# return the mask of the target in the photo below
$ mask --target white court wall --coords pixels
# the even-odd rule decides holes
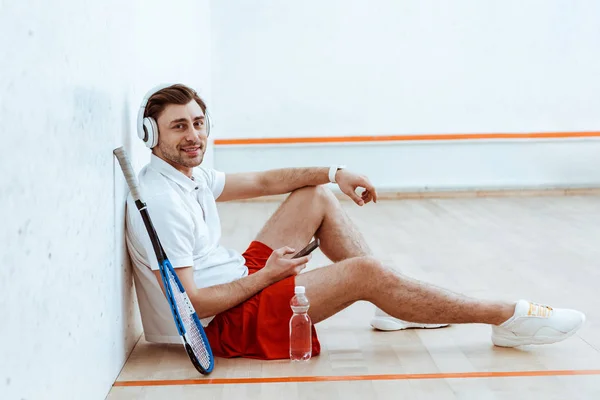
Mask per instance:
[[[0,2],[0,132],[3,150],[0,159],[0,294],[0,399],[104,399],[142,330],[129,266],[124,247],[123,232],[126,185],[111,151],[122,144],[129,150],[137,169],[148,160],[148,151],[135,138],[135,116],[141,97],[152,86],[162,81],[183,80],[198,88],[205,97],[210,98],[210,63],[208,53],[200,50],[196,44],[210,38],[209,1],[176,0],[165,7],[165,2],[66,0],[57,3],[38,1]]]
[[[211,3],[213,34],[212,55],[215,137],[222,139],[442,134],[600,131],[600,23],[600,1],[487,1],[347,0],[290,2],[258,0],[247,3],[224,0]],[[380,187],[392,190],[413,190],[595,186],[600,184],[600,143],[596,137],[587,139],[405,142],[388,142],[364,144],[258,145],[216,146],[215,166],[226,171],[263,169],[281,166],[327,165],[341,163],[366,174]]]

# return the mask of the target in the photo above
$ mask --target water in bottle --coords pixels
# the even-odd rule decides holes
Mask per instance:
[[[295,296],[291,299],[290,303],[293,313],[289,323],[290,333],[290,359],[293,361],[305,361],[310,360],[312,353],[312,322],[308,314],[308,310],[310,305],[303,286],[295,286]]]

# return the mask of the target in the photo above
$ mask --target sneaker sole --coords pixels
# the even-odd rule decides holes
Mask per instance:
[[[435,329],[448,326],[448,324],[419,324],[411,323],[408,325],[401,323],[396,322],[388,318],[376,318],[371,319],[370,325],[374,328],[378,330],[387,331],[393,331],[409,329]]]
[[[584,315],[580,324],[570,331],[560,336],[552,337],[543,337],[509,338],[498,336],[492,336],[492,341],[495,346],[502,347],[516,347],[526,345],[538,345],[551,344],[559,342],[564,340],[572,336],[582,327],[586,319]]]

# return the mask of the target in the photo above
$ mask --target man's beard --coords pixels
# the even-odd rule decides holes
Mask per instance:
[[[168,147],[164,146],[164,147],[159,144],[159,148],[164,157],[173,163],[178,164],[187,168],[192,168],[196,167],[202,163],[204,154],[204,150],[201,146],[199,150],[199,155],[193,158],[188,157],[184,154],[183,150],[180,151],[175,148]]]

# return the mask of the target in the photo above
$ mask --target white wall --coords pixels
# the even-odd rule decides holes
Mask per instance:
[[[427,142],[392,144],[385,143],[341,145],[249,146],[230,146],[216,149],[215,167],[226,171],[245,170],[263,170],[276,167],[328,166],[334,163],[344,164],[355,171],[366,175],[380,192],[423,192],[432,191],[573,188],[597,187],[600,183],[600,141],[572,140],[510,141],[494,142],[490,143],[477,140],[445,144]],[[336,185],[332,185],[331,190],[339,191]]]
[[[0,132],[3,150],[0,159],[0,261],[0,399],[104,399],[141,332],[129,264],[123,248],[123,216],[126,185],[111,150],[123,144],[132,153],[134,165],[139,166],[147,160],[148,152],[134,137],[135,116],[141,97],[150,86],[163,81],[179,80],[194,85],[209,98],[210,87],[210,63],[207,53],[198,50],[199,40],[210,37],[208,1],[178,0],[165,7],[163,2],[66,0],[58,4],[39,1],[0,2]]]
[[[441,1],[351,0],[288,2],[261,0],[246,3],[224,0],[212,3],[214,112],[219,138],[429,134],[567,131],[600,131],[600,23],[600,3],[596,1]],[[223,170],[260,169],[292,163],[299,165],[320,165],[343,161],[356,170],[368,172],[375,183],[386,188],[404,190],[463,188],[600,185],[600,144],[597,139],[571,141],[505,141],[483,142],[386,143],[363,145],[259,146],[218,146],[215,151],[215,165]],[[384,157],[375,153],[382,149]]]

